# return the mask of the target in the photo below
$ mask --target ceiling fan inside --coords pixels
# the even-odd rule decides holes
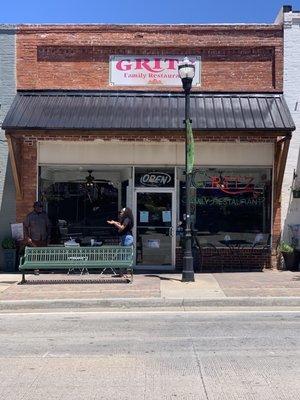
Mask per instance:
[[[89,170],[87,171],[89,175],[85,177],[85,184],[87,188],[91,189],[98,183],[102,184],[101,183],[105,184],[112,185],[112,182],[108,180],[104,179],[95,179],[93,175],[92,176],[93,170]]]

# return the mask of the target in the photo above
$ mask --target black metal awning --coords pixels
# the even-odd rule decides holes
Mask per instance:
[[[1,127],[6,130],[31,129],[62,130],[181,130],[183,125],[185,101],[182,93],[153,92],[103,91],[20,91],[16,95],[12,105]],[[232,93],[191,93],[191,116],[194,130],[214,131],[219,130],[230,131],[234,130],[261,131],[293,131],[295,127],[287,105],[282,94]]]

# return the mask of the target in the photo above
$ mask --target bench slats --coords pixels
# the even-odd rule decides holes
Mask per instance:
[[[133,267],[133,246],[129,246],[109,245],[111,246],[91,247],[26,247],[24,256],[20,260],[19,270],[23,273],[23,280],[25,281],[24,272],[32,270],[40,270],[69,269],[73,268],[100,269],[113,268],[111,269],[126,268],[130,271],[132,277]]]

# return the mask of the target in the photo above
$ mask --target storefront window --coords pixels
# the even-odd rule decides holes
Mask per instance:
[[[259,234],[263,241],[267,241],[271,228],[271,195],[272,191],[271,178],[271,169],[263,168],[217,168],[199,168],[194,171],[192,181],[192,222],[194,231],[205,241],[209,241],[218,246],[224,238],[237,239],[243,239],[251,243]],[[180,218],[184,220],[185,203],[184,176],[182,176],[180,184]]]
[[[59,243],[64,241],[71,236],[77,239],[83,244],[89,244],[92,238],[107,243],[118,243],[118,238],[116,229],[107,224],[108,219],[117,219],[119,208],[126,205],[126,189],[128,185],[128,179],[122,179],[121,175],[116,171],[98,171],[74,168],[75,170],[51,167],[42,167],[39,182],[39,197],[46,204],[48,215],[52,224],[52,228],[51,243]]]

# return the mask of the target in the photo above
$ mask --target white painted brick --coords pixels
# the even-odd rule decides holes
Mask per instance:
[[[300,159],[299,155],[300,145],[300,44],[300,12],[290,12],[284,14],[284,94],[296,126],[291,142],[284,177],[282,192],[282,227],[284,240],[289,240],[291,236],[288,227],[289,224],[300,224],[300,199],[293,199],[291,189],[293,182],[293,172],[295,169],[298,176],[295,181],[295,184],[300,186]]]

